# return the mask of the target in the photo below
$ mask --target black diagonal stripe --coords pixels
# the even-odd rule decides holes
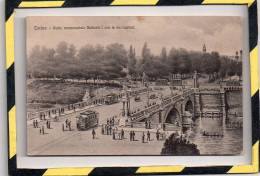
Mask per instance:
[[[259,132],[260,134],[259,127],[260,126],[259,119],[259,91],[257,91],[251,98],[252,115],[252,144],[255,144],[256,141],[259,140]]]
[[[182,175],[199,174],[224,174],[228,172],[232,167],[233,166],[216,166],[214,167],[186,167],[182,170],[183,171],[179,173]]]
[[[42,176],[46,171],[46,169],[18,169],[17,166],[16,155],[10,159],[9,160],[8,162],[9,166],[9,175],[14,176]]]
[[[250,51],[254,49],[255,48],[257,44],[258,34],[257,17],[257,5],[256,0],[255,0],[253,4],[249,7],[249,13],[248,11],[249,15],[249,39]]]
[[[88,174],[91,176],[128,176],[135,175],[136,170],[137,172],[138,167],[101,167],[97,168],[94,168],[91,173]]]
[[[203,0],[159,0],[157,3],[157,5],[163,5],[167,6],[170,5],[168,6],[173,5],[198,5],[202,4]]]
[[[19,7],[18,6],[21,2],[21,0],[6,0],[5,3],[5,7],[6,5],[5,10],[5,20],[7,21],[13,12],[15,8]]]
[[[110,5],[113,1],[114,0],[66,0],[64,4],[62,5],[65,7],[80,7],[95,6],[106,6]]]
[[[7,70],[7,111],[9,112],[10,109],[14,106],[15,102],[15,85],[14,70],[14,62]]]

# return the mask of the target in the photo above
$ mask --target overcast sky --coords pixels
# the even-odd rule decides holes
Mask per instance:
[[[240,50],[243,45],[243,20],[239,17],[218,17],[214,16],[210,17],[191,17],[187,16],[183,17],[177,16],[163,16],[159,17],[27,17],[27,51],[30,51],[34,45],[42,45],[48,47],[54,47],[61,41],[65,41],[73,44],[77,47],[87,44],[97,45],[98,44],[105,45],[116,42],[124,44],[127,48],[131,43],[136,49],[137,56],[139,55],[144,42],[147,42],[149,47],[154,54],[160,53],[162,47],[166,47],[168,51],[171,47],[180,48],[185,48],[188,50],[202,50],[202,45],[205,43],[209,52],[213,51],[217,51],[221,54],[234,55],[235,51]],[[110,29],[87,29],[87,26],[106,27],[110,27]],[[85,29],[64,30],[64,27],[85,27]],[[112,26],[126,27],[129,29],[112,29]],[[62,30],[53,30],[53,26],[62,27]],[[45,30],[39,29],[40,26],[45,27]]]

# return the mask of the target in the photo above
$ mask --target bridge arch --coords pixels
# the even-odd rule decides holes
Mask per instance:
[[[190,100],[189,100],[185,103],[184,108],[185,106],[184,110],[190,112],[192,114],[194,110],[193,107],[193,102]]]
[[[180,112],[174,107],[172,107],[166,115],[165,119],[165,123],[168,123],[175,124],[177,120],[178,123],[182,122],[181,121]]]

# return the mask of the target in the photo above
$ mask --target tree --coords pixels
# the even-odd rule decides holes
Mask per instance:
[[[162,47],[161,54],[160,53],[160,58],[162,61],[166,61],[167,59],[167,51],[165,47]]]
[[[130,47],[128,57],[128,63],[127,67],[129,71],[129,74],[132,75],[136,74],[136,64],[137,62],[135,52],[131,44]]]

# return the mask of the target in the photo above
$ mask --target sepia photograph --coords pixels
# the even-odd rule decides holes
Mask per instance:
[[[198,156],[202,155],[219,156],[230,155],[235,156],[243,154],[243,85],[242,64],[244,59],[243,46],[243,18],[236,16],[50,16],[28,16],[26,20],[26,95],[27,155],[32,156],[137,156]]]

